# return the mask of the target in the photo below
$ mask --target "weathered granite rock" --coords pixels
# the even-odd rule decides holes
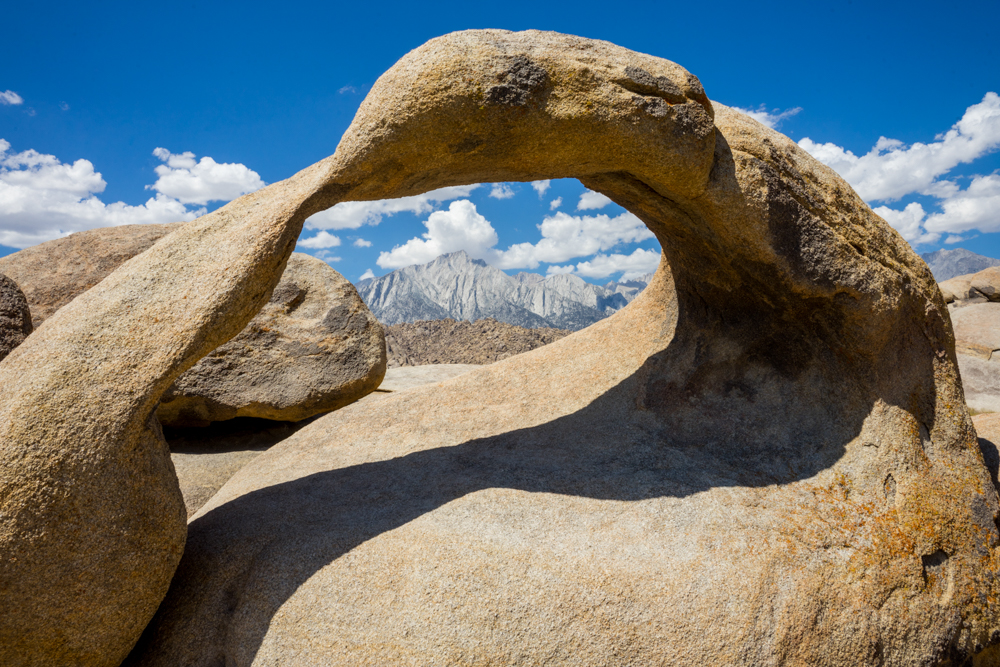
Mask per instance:
[[[673,63],[594,41],[541,32],[474,31],[441,37],[410,53],[376,83],[324,172],[326,188],[344,199],[395,197],[463,183],[574,176],[643,218],[664,248],[665,260],[643,295],[608,319],[542,348],[479,369],[438,385],[351,406],[320,418],[239,471],[191,521],[187,548],[169,593],[131,662],[141,664],[324,664],[772,665],[955,664],[984,652],[997,635],[997,498],[963,400],[947,309],[926,264],[840,178],[785,137],[706,98],[697,79]]]
[[[196,361],[240,332],[268,301],[307,217],[340,201],[344,188],[330,181],[328,160],[307,169],[289,179],[245,196],[196,221],[185,224],[58,310],[0,364],[0,662],[4,665],[118,665],[128,653],[165,594],[184,547],[187,516],[167,447],[153,412],[165,390]]]
[[[156,414],[165,426],[197,426],[238,417],[252,417],[295,422],[345,405],[373,391],[383,379],[386,367],[386,349],[383,329],[361,299],[353,285],[321,259],[294,252],[270,301],[240,334],[208,355],[182,375],[164,395]]]
[[[1000,303],[981,301],[974,303],[964,303],[950,310],[955,334],[957,358],[967,405],[975,410],[993,412],[1000,411],[1000,339]]]
[[[0,272],[0,362],[33,331],[29,306],[23,293],[15,282]]]
[[[233,475],[263,452],[307,425],[310,420],[293,423],[278,422],[256,419],[239,419],[225,422],[218,422],[206,428],[165,429],[165,436],[171,450],[171,456],[189,517],[196,513]],[[378,389],[358,400],[372,401],[425,385],[444,381],[478,368],[474,365],[447,364],[388,369]]]
[[[184,223],[166,224],[142,224],[100,228],[76,233],[24,249],[0,259],[0,270],[18,283],[27,298],[33,318],[33,327],[37,328],[57,310],[85,291],[91,288],[128,260],[146,250],[162,237],[180,228]]]

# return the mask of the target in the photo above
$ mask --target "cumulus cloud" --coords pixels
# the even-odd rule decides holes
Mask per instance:
[[[296,245],[311,249],[323,249],[341,246],[341,239],[337,236],[333,235],[326,231],[321,231],[315,236],[304,240],[300,239]]]
[[[624,272],[620,280],[625,281],[630,280],[642,275],[655,271],[659,263],[660,257],[659,251],[637,248],[631,255],[615,254],[599,254],[591,260],[578,263],[575,268],[575,273],[586,277],[597,278],[606,277],[618,272]]]
[[[350,93],[354,94],[358,92],[357,88],[351,85],[346,85],[337,90],[339,94],[342,94]]]
[[[576,210],[589,210],[600,209],[612,203],[611,199],[604,195],[587,189],[580,197]]]
[[[23,98],[15,92],[11,90],[7,90],[3,92],[0,92],[0,104],[5,105],[19,105],[23,103]]]
[[[359,281],[376,278],[373,272],[369,267],[359,278]]]
[[[572,216],[562,212],[546,217],[538,227],[542,237],[538,243],[522,243],[513,245],[504,250],[497,249],[498,235],[489,221],[477,211],[475,205],[467,199],[451,202],[448,210],[432,212],[425,223],[428,231],[419,238],[414,238],[388,252],[382,252],[376,262],[380,267],[389,269],[428,262],[445,253],[465,250],[470,256],[502,269],[537,268],[541,263],[558,264],[609,250],[623,243],[634,243],[653,238],[653,234],[638,218],[627,212],[615,217],[602,214],[591,216]],[[598,271],[611,264],[600,255],[593,260],[598,264],[582,264],[585,271]],[[610,255],[617,262],[619,256]]]
[[[508,199],[514,197],[515,193],[511,186],[505,183],[494,183],[489,194],[489,197],[500,200]]]
[[[388,252],[381,252],[376,262],[381,268],[397,268],[414,264],[426,263],[443,254],[463,250],[475,258],[483,258],[499,240],[496,231],[485,217],[478,213],[474,204],[467,200],[452,201],[448,209],[433,212],[424,223],[428,230],[421,238],[414,238]]]
[[[505,251],[496,251],[487,261],[501,268],[536,268],[542,262],[558,264],[577,257],[582,257],[610,249],[622,243],[633,243],[655,238],[651,231],[634,215],[627,212],[612,218],[605,214],[590,216],[572,216],[560,211],[543,219],[538,227],[543,238],[536,244],[524,243],[512,245]]]
[[[843,176],[867,202],[891,202],[910,195],[924,195],[938,200],[939,211],[927,212],[920,203],[909,203],[901,210],[882,205],[873,209],[910,242],[916,244],[936,242],[943,234],[978,229],[982,231],[1000,231],[1000,217],[997,213],[998,174],[974,176],[967,188],[962,189],[958,181],[942,178],[959,164],[971,162],[1000,148],[1000,96],[989,91],[982,101],[969,107],[958,122],[947,131],[936,136],[934,142],[908,144],[881,136],[869,153],[860,156],[832,143],[818,143],[804,137],[799,145]]]
[[[142,205],[133,206],[120,202],[105,204],[96,195],[106,190],[106,183],[90,161],[81,159],[67,165],[55,157],[30,150],[18,153],[10,153],[10,143],[0,138],[0,245],[21,248],[91,228],[129,224],[162,223],[191,220],[205,213],[205,208],[190,210],[182,202],[159,193]]]
[[[556,210],[561,206],[563,201],[561,196],[551,201],[549,206],[550,210]]]
[[[175,154],[163,148],[156,148],[152,154],[166,164],[154,168],[159,179],[152,185],[146,187],[183,203],[204,205],[212,201],[228,201],[258,189],[265,185],[257,173],[239,163],[218,163],[210,157],[202,157],[200,161],[195,160],[195,154],[191,152]]]
[[[782,121],[795,115],[802,111],[802,107],[797,107],[784,110],[775,109],[768,111],[763,103],[757,110],[745,108],[732,107],[738,111],[749,116],[764,125],[775,130]]]
[[[362,238],[357,238],[353,243],[354,246],[359,247],[371,247],[372,243]]]
[[[531,186],[538,194],[539,198],[543,197],[546,191],[550,188],[551,184],[551,180],[540,180],[531,182]]]
[[[385,200],[340,203],[325,211],[315,214],[306,220],[305,227],[311,229],[357,229],[364,225],[378,225],[384,217],[403,212],[408,212],[418,215],[429,213],[435,209],[437,205],[443,202],[466,197],[480,185],[473,185],[449,187],[414,196]]]

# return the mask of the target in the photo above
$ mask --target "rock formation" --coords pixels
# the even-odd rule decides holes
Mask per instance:
[[[173,232],[61,308],[0,363],[0,639],[0,665],[118,665],[132,647],[165,594],[183,550],[187,528],[183,498],[153,409],[172,382],[202,357],[240,332],[269,299],[292,251],[305,218],[340,201],[348,190],[330,178],[334,163],[325,160],[278,184],[245,196]]]
[[[173,426],[193,426],[240,417],[253,417],[295,422],[348,404],[376,389],[386,370],[386,350],[383,329],[360,298],[353,285],[322,260],[300,253],[294,253],[269,302],[240,334],[211,353],[178,378],[164,395],[157,414],[162,424]]]
[[[25,296],[16,283],[8,277],[0,273],[0,362],[33,331],[30,311]]]
[[[471,322],[448,319],[396,324],[385,328],[388,363],[390,367],[432,364],[487,364],[535,349],[565,337],[570,331],[548,328],[523,328],[488,318]]]
[[[224,299],[203,294],[199,311],[157,280],[154,268],[184,247],[186,268],[172,267],[180,288],[211,267],[230,266],[230,281],[253,285],[261,305],[280,270],[303,213],[343,200],[407,196],[449,185],[573,176],[635,213],[657,235],[666,257],[649,287],[629,307],[575,335],[430,387],[347,407],[315,421],[238,472],[192,520],[186,551],[169,593],[129,664],[488,664],[613,665],[636,664],[959,664],[974,655],[985,661],[1000,630],[997,621],[997,497],[965,407],[946,306],[926,264],[839,177],[780,134],[707,99],[698,80],[676,64],[601,42],[539,32],[471,31],[436,39],[407,55],[375,84],[333,157],[285,182],[247,196],[154,248],[74,311],[91,332],[102,321],[120,331],[139,323],[89,313],[100,304],[127,303],[191,325],[174,340],[190,341],[180,366],[223,336],[210,326]],[[169,364],[126,367],[144,401],[106,421],[127,434],[140,427]],[[0,404],[0,424],[39,424],[14,412],[42,396]],[[0,369],[6,377],[27,368],[29,339]],[[141,302],[118,289],[139,275],[153,288]],[[141,359],[156,356],[165,336],[155,327]],[[40,451],[74,451],[52,435]],[[270,253],[235,252],[264,240]],[[53,526],[60,514],[38,511]],[[79,485],[66,498],[88,497]],[[219,262],[220,245],[235,259]]]
[[[218,423],[202,428],[165,429],[165,436],[171,451],[171,457],[183,497],[188,517],[196,513],[233,475],[263,452],[309,424],[310,420],[293,423],[287,423],[256,419],[238,419]],[[478,368],[474,365],[448,364],[388,369],[382,383],[377,390],[358,400],[372,401],[428,384],[444,381]]]
[[[24,249],[0,259],[0,273],[5,273],[20,285],[26,296],[33,316],[33,327],[37,328],[56,311],[78,295],[94,286],[125,262],[149,248],[162,237],[179,228],[185,223],[167,224],[141,224],[102,228],[80,232]]]

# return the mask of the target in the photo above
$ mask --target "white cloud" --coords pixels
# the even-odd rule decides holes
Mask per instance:
[[[153,185],[146,187],[183,203],[204,205],[211,201],[228,201],[258,189],[265,185],[257,173],[238,163],[218,163],[210,157],[204,157],[196,162],[194,153],[188,152],[173,154],[163,148],[156,148],[152,154],[165,163],[155,168],[158,179]]]
[[[351,93],[353,94],[359,92],[354,86],[350,85],[346,85],[337,90],[339,94]]]
[[[371,247],[372,243],[362,238],[357,238],[353,243],[354,246],[359,247]]]
[[[1000,231],[1000,176],[996,174],[974,176],[964,191],[957,182],[943,177],[959,164],[971,162],[1000,147],[1000,96],[989,91],[982,101],[969,107],[960,120],[930,143],[915,143],[909,146],[898,140],[881,137],[869,152],[859,157],[850,151],[831,143],[820,144],[805,138],[798,144],[843,176],[866,201],[895,201],[905,196],[917,194],[938,199],[940,211],[928,213],[920,203],[910,203],[901,210],[880,206],[873,209],[913,244],[937,242],[942,235],[978,229],[985,232]]]
[[[539,181],[532,181],[531,184],[532,188],[537,192],[539,198],[543,197],[546,191],[550,188],[551,184],[551,180],[541,180]]]
[[[494,248],[499,240],[496,231],[486,218],[479,214],[474,204],[466,199],[452,202],[447,211],[437,211],[431,214],[425,224],[429,230],[419,238],[414,238],[388,252],[381,253],[376,263],[383,268],[395,268],[428,262],[445,253],[464,250],[472,257],[503,269],[536,268],[542,263],[559,264],[578,257],[583,257],[611,249],[622,243],[634,243],[653,238],[653,234],[638,218],[627,212],[613,218],[605,214],[590,216],[572,216],[562,212],[546,217],[538,227],[543,238],[537,243],[519,243],[502,250]]]
[[[952,244],[961,242],[965,240],[965,237],[960,236],[956,235],[949,235],[945,240],[945,244]]]
[[[558,266],[560,265],[550,265],[547,269],[546,273],[548,275],[569,274],[574,272],[575,268],[572,264]]]
[[[60,102],[59,104],[59,108],[63,111],[67,111],[70,109],[70,105],[68,103],[64,102]]]
[[[376,278],[373,272],[369,267],[359,278],[359,281]]]
[[[505,183],[494,183],[489,194],[489,197],[500,200],[508,199],[514,197],[515,193],[511,186]]]
[[[300,239],[296,245],[311,249],[324,249],[342,245],[340,238],[325,231],[321,231],[315,236],[304,240]]]
[[[161,193],[141,205],[133,206],[120,202],[106,204],[95,196],[104,191],[107,184],[89,160],[80,159],[70,164],[61,163],[55,156],[41,154],[33,150],[10,154],[10,143],[0,138],[0,245],[21,248],[91,228],[128,224],[163,223],[191,220],[205,213],[205,208],[189,210],[184,204]]]
[[[747,115],[762,124],[770,128],[775,129],[784,120],[797,114],[803,110],[800,106],[782,111],[778,109],[767,111],[766,106],[761,103],[757,110],[737,107],[733,107],[735,110]]]
[[[843,176],[866,201],[893,201],[912,193],[932,194],[942,185],[935,180],[961,163],[968,163],[1000,147],[1000,96],[992,92],[986,94],[981,102],[968,108],[962,118],[945,133],[936,136],[936,141],[928,144],[918,142],[909,146],[898,140],[881,137],[870,151],[860,157],[832,143],[819,144],[807,138],[800,140],[799,145]]]
[[[487,261],[501,268],[535,268],[541,263],[562,263],[577,257],[582,257],[610,249],[621,243],[633,243],[653,238],[652,232],[633,214],[626,212],[613,218],[605,214],[590,216],[572,216],[562,211],[544,218],[539,228],[543,238],[536,244],[524,243],[512,245],[505,251],[498,251]]]
[[[585,210],[600,209],[612,203],[611,199],[604,195],[587,189],[581,196],[577,206],[577,210]]]
[[[418,215],[429,213],[434,210],[439,203],[465,197],[480,186],[473,185],[449,187],[414,196],[386,200],[351,202],[343,202],[312,216],[306,220],[305,227],[311,229],[357,229],[364,225],[378,225],[384,216],[402,212],[408,212]]]
[[[558,209],[561,205],[563,201],[561,196],[551,201],[549,206],[550,210],[554,210]]]
[[[655,271],[660,261],[660,251],[637,249],[629,255],[615,254],[608,255],[600,254],[596,256],[591,260],[578,263],[575,269],[576,273],[585,277],[598,278],[605,277],[618,272],[624,272],[621,279],[626,281],[651,272]]]
[[[23,103],[23,98],[15,92],[11,90],[0,92],[0,104],[5,105],[19,105]]]
[[[498,241],[497,233],[485,217],[478,213],[474,204],[467,200],[458,200],[451,203],[448,210],[434,211],[424,223],[428,230],[422,238],[414,238],[388,252],[381,252],[376,262],[381,268],[396,268],[429,262],[443,254],[463,250],[475,258],[484,258]]]
[[[321,250],[312,254],[316,257],[330,264],[341,261],[343,259],[339,256],[336,256],[328,250]]]

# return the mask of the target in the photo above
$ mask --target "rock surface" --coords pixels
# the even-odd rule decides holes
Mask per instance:
[[[311,420],[292,423],[246,418],[216,423],[204,428],[165,429],[165,436],[171,451],[171,456],[189,518],[199,510],[233,475],[263,452],[309,424]],[[444,381],[478,368],[480,366],[453,364],[388,369],[382,383],[377,390],[358,400],[369,401],[386,397],[421,386]]]
[[[8,277],[0,273],[0,362],[29,335],[33,330],[30,311],[25,296],[16,283]]]
[[[295,252],[269,302],[239,335],[210,353],[177,379],[163,397],[156,414],[165,426],[201,426],[242,416],[296,422],[347,405],[377,388],[386,370],[386,349],[382,327],[364,304],[353,285],[321,259]]]
[[[389,366],[418,366],[426,364],[487,364],[546,345],[568,335],[571,331],[547,328],[526,328],[499,322],[491,318],[471,322],[446,319],[397,324],[386,328],[386,343]]]
[[[967,301],[951,309],[951,316],[955,334],[957,358],[961,374],[967,405],[977,411],[1000,412],[1000,344],[1000,303],[993,303],[980,299],[980,302],[972,303]]]
[[[610,282],[603,286],[590,284],[576,276],[565,274],[547,276],[526,272],[511,276],[481,260],[472,259],[464,250],[443,255],[426,264],[406,267],[380,277],[359,282],[357,286],[362,297],[381,322],[391,325],[408,322],[451,318],[470,321],[492,318],[505,323],[528,328],[553,328],[579,330],[610,315],[625,306],[645,287],[651,276],[647,275],[622,283]]]
[[[330,161],[313,166],[286,180],[245,196],[175,231],[117,268],[100,283],[63,306],[0,363],[0,587],[0,665],[120,665],[165,595],[184,548],[187,529],[183,499],[162,433],[153,412],[168,386],[202,357],[240,332],[270,298],[307,217],[339,202],[346,190],[330,181]]]
[[[657,236],[666,257],[649,287],[627,307],[579,333],[434,386],[351,406],[318,419],[238,472],[190,522],[188,548],[167,597],[131,661],[138,664],[325,664],[769,665],[960,664],[1000,637],[997,619],[997,497],[963,400],[947,310],[926,263],[837,176],[784,136],[707,99],[696,78],[672,63],[600,42],[541,32],[469,31],[436,39],[407,55],[375,84],[323,174],[332,199],[382,199],[466,183],[574,176],[638,215]]]
[[[143,252],[164,236],[180,228],[184,223],[166,224],[142,224],[100,228],[76,233],[24,249],[0,259],[0,272],[7,275],[20,285],[27,298],[33,318],[33,327],[37,328],[57,310],[85,291],[93,287],[126,261]]]

